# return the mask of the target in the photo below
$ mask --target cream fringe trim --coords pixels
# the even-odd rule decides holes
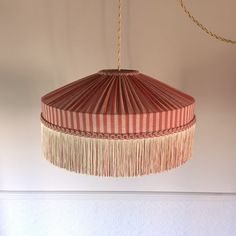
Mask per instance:
[[[119,140],[105,139],[99,139],[77,136],[56,131],[46,127],[42,122],[41,124],[43,152],[46,159],[55,165],[68,170],[90,175],[122,177],[129,176],[137,176],[160,172],[175,168],[183,164],[188,160],[191,159],[192,153],[192,147],[195,128],[195,124],[191,127],[183,131],[159,137],[138,139]]]

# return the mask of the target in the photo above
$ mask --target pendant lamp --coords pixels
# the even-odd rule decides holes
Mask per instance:
[[[118,57],[118,69],[108,70],[103,70],[73,82],[47,94],[42,97],[41,128],[43,152],[46,159],[55,165],[78,173],[101,176],[124,177],[146,175],[168,170],[183,164],[192,157],[192,147],[196,120],[194,112],[195,102],[194,98],[136,70],[130,70],[120,69],[121,21],[121,0],[119,0]]]

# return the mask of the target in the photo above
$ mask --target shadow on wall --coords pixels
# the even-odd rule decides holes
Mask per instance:
[[[234,167],[236,163],[235,158],[236,122],[236,95],[235,91],[236,87],[236,70],[235,63],[236,57],[234,51],[230,50],[219,52],[216,51],[209,54],[204,57],[193,53],[194,49],[191,50],[184,55],[188,60],[187,66],[183,66],[182,73],[182,81],[181,85],[184,91],[186,91],[194,96],[197,102],[196,106],[197,120],[197,127],[194,156],[195,157],[190,165],[193,165],[192,173],[196,172],[199,176],[199,183],[204,180],[201,173],[204,173],[205,178],[209,178],[209,180],[212,184],[212,186],[216,185],[214,176],[209,169],[216,170],[221,179],[218,183],[219,184],[224,182],[225,174],[225,168],[227,168],[229,173],[235,171]],[[233,185],[228,182],[229,188],[233,188]],[[235,179],[235,176],[231,175],[231,180]],[[221,165],[222,170],[218,169]],[[192,55],[196,55],[196,57],[192,57]]]

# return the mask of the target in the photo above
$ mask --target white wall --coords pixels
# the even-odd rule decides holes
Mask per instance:
[[[161,194],[89,194],[37,193],[25,194],[9,193],[7,194],[0,194],[0,202],[2,203],[0,217],[0,236],[43,236],[47,235],[54,236],[145,236],[230,236],[236,235],[236,227],[235,223],[236,211],[236,195],[205,195]]]
[[[197,100],[197,132],[193,159],[182,167],[166,173],[138,178],[124,179],[112,179],[77,175],[53,166],[43,159],[40,146],[40,96],[62,85],[104,68],[114,68],[115,62],[116,0],[0,0],[0,142],[0,190],[76,190],[169,191],[202,192],[236,192],[236,156],[235,151],[236,129],[236,69],[235,65],[236,55],[236,47],[222,43],[210,38],[198,29],[189,21],[180,8],[177,1],[155,0],[128,0],[124,9],[123,58],[123,67],[138,69],[144,73],[151,75],[194,96]],[[235,1],[207,0],[187,1],[192,10],[203,22],[224,35],[236,39],[235,20]]]

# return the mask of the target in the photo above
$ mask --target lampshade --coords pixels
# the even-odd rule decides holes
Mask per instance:
[[[194,110],[195,102],[194,98],[136,70],[103,70],[84,78],[78,80],[49,93],[42,97],[42,106],[41,121],[43,150],[45,158],[55,165],[79,173],[102,176],[135,176],[151,174],[171,169],[181,165],[191,158],[195,123],[195,117]]]

